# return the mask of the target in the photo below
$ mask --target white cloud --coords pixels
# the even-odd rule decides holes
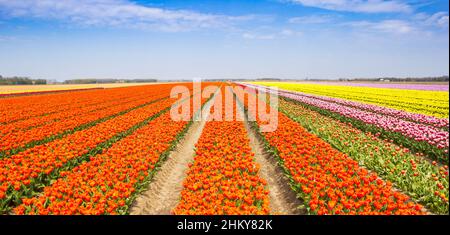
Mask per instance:
[[[417,35],[429,35],[445,31],[448,31],[448,12],[439,12],[432,14],[422,13],[418,13],[409,17],[405,19],[392,19],[377,21],[350,21],[339,24],[345,26],[350,26],[356,29],[361,32],[389,33],[398,34],[409,34],[413,33]]]
[[[302,36],[303,34],[302,32],[296,31],[289,29],[285,29],[281,31],[280,34],[280,35],[288,37],[291,36]]]
[[[328,15],[310,15],[306,16],[295,17],[288,19],[288,22],[294,24],[319,24],[328,23],[334,20],[335,20],[336,16]]]
[[[83,25],[106,26],[152,29],[167,31],[183,31],[201,28],[222,27],[226,27],[234,22],[252,19],[254,16],[231,16],[197,13],[197,12],[181,10],[169,10],[141,5],[127,0],[13,0],[0,0],[0,13],[10,17],[23,17],[45,19],[55,19],[68,21]]]
[[[448,28],[449,26],[448,27],[449,23],[449,17],[448,15],[446,16],[441,17],[438,21],[438,23],[440,26]]]
[[[10,36],[6,36],[0,35],[0,42],[4,42],[11,41],[15,40],[17,38]]]
[[[284,30],[274,32],[272,33],[263,33],[247,32],[242,34],[242,37],[245,39],[268,40],[271,40],[281,38],[286,38],[290,37],[301,36],[303,35],[302,32],[297,31],[289,29],[282,29]]]
[[[449,17],[448,12],[438,12],[434,14],[430,16],[431,15],[422,14],[422,19],[424,24],[431,26],[436,26],[446,28],[448,28],[449,24]]]
[[[304,5],[304,6],[313,7],[336,11],[358,12],[369,13],[397,13],[412,12],[411,6],[404,2],[399,1],[395,0],[290,0],[292,2]]]
[[[385,20],[381,21],[374,22],[366,21],[357,21],[344,23],[344,25],[346,25],[351,26],[363,31],[375,32],[379,32],[399,34],[405,34],[413,32],[417,30],[413,25],[407,21],[401,20]]]
[[[267,40],[272,40],[276,38],[276,35],[274,34],[261,34],[249,33],[245,33],[241,36],[246,39],[250,39]]]

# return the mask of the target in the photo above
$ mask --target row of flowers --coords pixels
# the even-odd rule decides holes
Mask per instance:
[[[101,110],[135,101],[146,99],[148,101],[150,97],[148,93],[144,92],[137,94],[127,94],[122,92],[120,93],[105,97],[92,97],[92,99],[87,101],[74,101],[66,110],[60,111],[56,111],[48,110],[46,115],[37,116],[1,125],[0,133],[0,137],[3,137],[14,132],[22,131],[25,136],[27,131],[33,128],[51,125],[56,125],[67,120],[75,119]]]
[[[439,118],[422,114],[417,113],[413,113],[402,110],[394,109],[392,108],[362,103],[353,101],[330,97],[313,95],[300,92],[296,92],[292,94],[304,95],[305,97],[319,99],[325,101],[332,102],[356,108],[369,111],[380,114],[390,116],[408,121],[412,121],[421,124],[428,125],[439,128],[448,129],[449,123],[449,118]],[[258,86],[250,85],[249,86],[257,87]],[[286,90],[285,92],[293,93]]]
[[[63,170],[68,170],[79,164],[90,157],[100,152],[125,136],[130,134],[139,127],[151,119],[156,117],[170,108],[174,101],[173,99],[167,99],[136,109],[108,120],[92,127],[79,131],[43,145],[39,145],[7,158],[0,159],[0,208],[1,212],[9,211],[11,205],[19,203],[23,197],[29,197],[53,180],[59,177],[59,172]]]
[[[90,215],[109,214],[127,214],[130,207],[139,192],[145,189],[146,185],[150,182],[157,168],[184,135],[191,122],[187,121],[172,121],[169,111],[147,123],[131,134],[117,142],[108,149],[104,153],[91,157],[89,162],[77,166],[71,171],[65,171],[60,173],[61,178],[51,185],[44,188],[42,195],[37,197],[23,199],[21,204],[14,209],[14,214],[86,214]],[[203,103],[207,100],[203,99]]]
[[[250,144],[243,121],[211,121],[207,122],[196,146],[196,153],[193,163],[190,164],[186,179],[184,181],[180,201],[173,212],[174,214],[195,215],[216,215],[269,214],[269,203],[268,192],[265,188],[266,182],[258,176],[258,166],[254,161],[254,155],[251,150]]]
[[[107,100],[107,97],[123,97],[130,96],[130,94],[144,94],[149,92],[148,86],[138,86],[134,87],[109,89],[102,89],[75,91],[68,91],[60,93],[40,95],[26,96],[13,97],[0,99],[0,128],[6,124],[28,119],[30,118],[44,116],[61,112],[69,111],[75,106],[80,107],[93,102],[94,100],[98,102]],[[158,85],[158,90],[164,88],[168,89],[172,86],[168,84]]]
[[[449,118],[449,105],[448,92],[436,91],[403,90],[397,89],[390,89],[363,87],[341,86],[323,85],[303,83],[283,83],[285,82],[272,83],[258,82],[262,85],[276,86],[283,89],[318,95],[344,99],[373,104],[411,112],[425,114],[423,115],[435,116],[439,118]]]
[[[102,94],[102,92],[89,90],[91,91],[82,91],[74,92],[69,95],[66,93],[52,94],[38,95],[34,95],[32,100],[29,96],[8,97],[8,98],[0,99],[0,125],[11,123],[17,121],[24,120],[33,117],[45,115],[54,112],[59,112],[68,109],[74,101],[79,102],[87,102],[89,97],[96,97],[96,94]]]
[[[383,133],[385,137],[393,139],[398,143],[408,147],[412,150],[425,153],[428,156],[441,162],[448,163],[449,132],[437,128],[403,120],[394,117],[382,115],[338,104],[287,92],[279,91],[278,94],[282,96],[299,102],[303,104],[339,115],[341,119],[346,119],[350,122],[357,121],[362,124],[362,128],[375,133]],[[277,92],[275,91],[269,90],[269,92]]]
[[[98,90],[105,89],[102,87],[96,87],[92,88],[85,88],[73,89],[69,89],[43,90],[42,91],[36,90],[26,91],[22,92],[10,91],[6,91],[0,92],[0,98],[3,98],[8,97],[6,98],[16,97],[41,95],[50,94],[64,93],[71,92],[87,91],[94,90]]]
[[[279,107],[287,116],[296,121],[313,133],[353,159],[362,165],[375,172],[381,177],[394,183],[396,187],[409,195],[414,199],[435,213],[448,214],[449,180],[448,166],[439,166],[436,162],[432,163],[420,156],[420,154],[414,155],[407,148],[403,148],[388,141],[380,139],[370,133],[365,133],[349,124],[322,115],[297,104],[281,99]]]
[[[0,151],[6,153],[3,155],[8,155],[16,149],[29,147],[44,141],[48,138],[54,138],[54,136],[64,134],[67,132],[75,131],[88,127],[91,123],[94,124],[103,119],[115,115],[117,115],[128,110],[151,103],[168,96],[169,91],[162,94],[154,93],[155,94],[145,96],[140,99],[134,100],[127,102],[116,101],[109,106],[94,110],[89,111],[86,113],[66,111],[65,113],[75,113],[74,116],[65,118],[61,120],[56,120],[33,128],[18,130],[16,130],[0,137]]]
[[[315,135],[310,133],[299,124],[280,112],[278,118],[279,122],[276,131],[260,133],[262,138],[266,143],[267,150],[278,158],[280,164],[291,181],[291,186],[302,198],[309,213],[321,215],[326,214],[387,214],[400,214],[405,215],[426,213],[421,205],[414,202],[406,195],[393,189],[391,182],[380,179],[376,173],[370,172],[364,168],[359,166],[358,162],[338,151]],[[255,109],[247,106],[247,97],[238,97],[244,103],[251,115],[257,114]],[[264,123],[258,119],[253,124],[256,129]],[[258,106],[267,105],[267,110],[272,107],[259,100]]]
[[[449,89],[448,84],[428,84],[402,83],[398,83],[370,82],[366,83],[356,82],[336,82],[332,81],[326,82],[322,81],[320,82],[314,82],[312,83],[327,85],[350,86],[363,87],[380,88],[384,88],[410,90],[418,90],[441,91],[449,91]]]

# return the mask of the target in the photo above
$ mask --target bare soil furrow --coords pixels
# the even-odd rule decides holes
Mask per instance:
[[[180,199],[180,195],[183,188],[183,182],[186,176],[186,172],[188,168],[188,164],[193,161],[195,151],[194,147],[198,140],[206,123],[214,97],[205,104],[205,105],[202,111],[202,117],[201,121],[195,121],[191,126],[183,139],[174,151],[171,153],[158,171],[151,183],[149,184],[149,188],[138,197],[130,209],[130,214],[135,215],[167,215],[171,214],[172,209],[175,208]]]
[[[307,213],[304,210],[300,209],[302,204],[300,200],[296,197],[296,193],[290,188],[288,179],[277,164],[277,162],[270,154],[265,151],[263,143],[258,138],[255,132],[251,127],[248,121],[247,117],[245,117],[245,125],[250,141],[250,145],[255,155],[255,161],[260,165],[260,169],[259,173],[262,178],[266,180],[269,193],[270,206],[271,214],[288,215],[303,214]],[[242,108],[241,110],[241,115],[244,115]]]

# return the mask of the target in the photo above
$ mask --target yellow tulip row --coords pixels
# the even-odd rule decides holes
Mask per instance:
[[[378,105],[411,112],[424,114],[441,118],[445,118],[449,117],[449,93],[442,91],[407,90],[403,89],[377,88],[333,85],[306,83],[267,82],[254,82],[257,84],[267,86],[275,86],[281,89],[295,91],[317,95],[332,97]]]

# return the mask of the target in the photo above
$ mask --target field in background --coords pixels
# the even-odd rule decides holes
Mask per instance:
[[[333,214],[368,215],[449,214],[449,184],[448,157],[449,143],[448,92],[432,90],[394,89],[361,86],[300,83],[257,83],[205,82],[201,84],[203,92],[189,82],[135,86],[113,89],[96,89],[79,91],[80,85],[67,86],[77,90],[56,92],[45,91],[23,95],[8,95],[0,100],[0,214],[201,214],[210,215],[233,214],[303,214],[320,215]],[[192,118],[195,113],[202,113],[202,120],[179,120],[171,113],[178,110]],[[180,99],[171,98],[173,88],[181,85],[186,87]],[[231,112],[246,118],[222,120]],[[277,95],[276,104],[267,96],[259,96],[259,92]],[[230,92],[233,103],[223,103],[227,96],[226,91]],[[265,133],[262,128],[269,124],[277,127]],[[270,121],[264,120],[270,111]],[[118,86],[131,84],[106,84]]]
[[[254,84],[269,86],[274,86],[280,89],[314,95],[323,96],[383,106],[395,109],[443,118],[448,116],[449,101],[448,98],[448,87],[442,87],[442,85],[422,85],[414,84],[364,83],[348,83],[344,82],[340,83],[334,82],[309,83],[305,82],[300,83],[282,82],[255,82]]]
[[[344,86],[364,87],[381,88],[396,89],[419,90],[442,91],[449,91],[449,82],[394,82],[372,81],[332,81],[334,80],[326,81],[293,81],[283,80],[285,81],[279,81],[283,83],[304,84],[329,85]],[[266,80],[260,80],[255,83],[261,82],[264,83],[274,83],[274,81]]]
[[[123,87],[138,86],[147,85],[162,84],[166,83],[112,83],[110,84],[78,84],[56,85],[12,85],[0,86],[0,94],[16,94],[21,93],[44,92],[55,91],[72,90],[84,89],[101,88],[112,88]]]

